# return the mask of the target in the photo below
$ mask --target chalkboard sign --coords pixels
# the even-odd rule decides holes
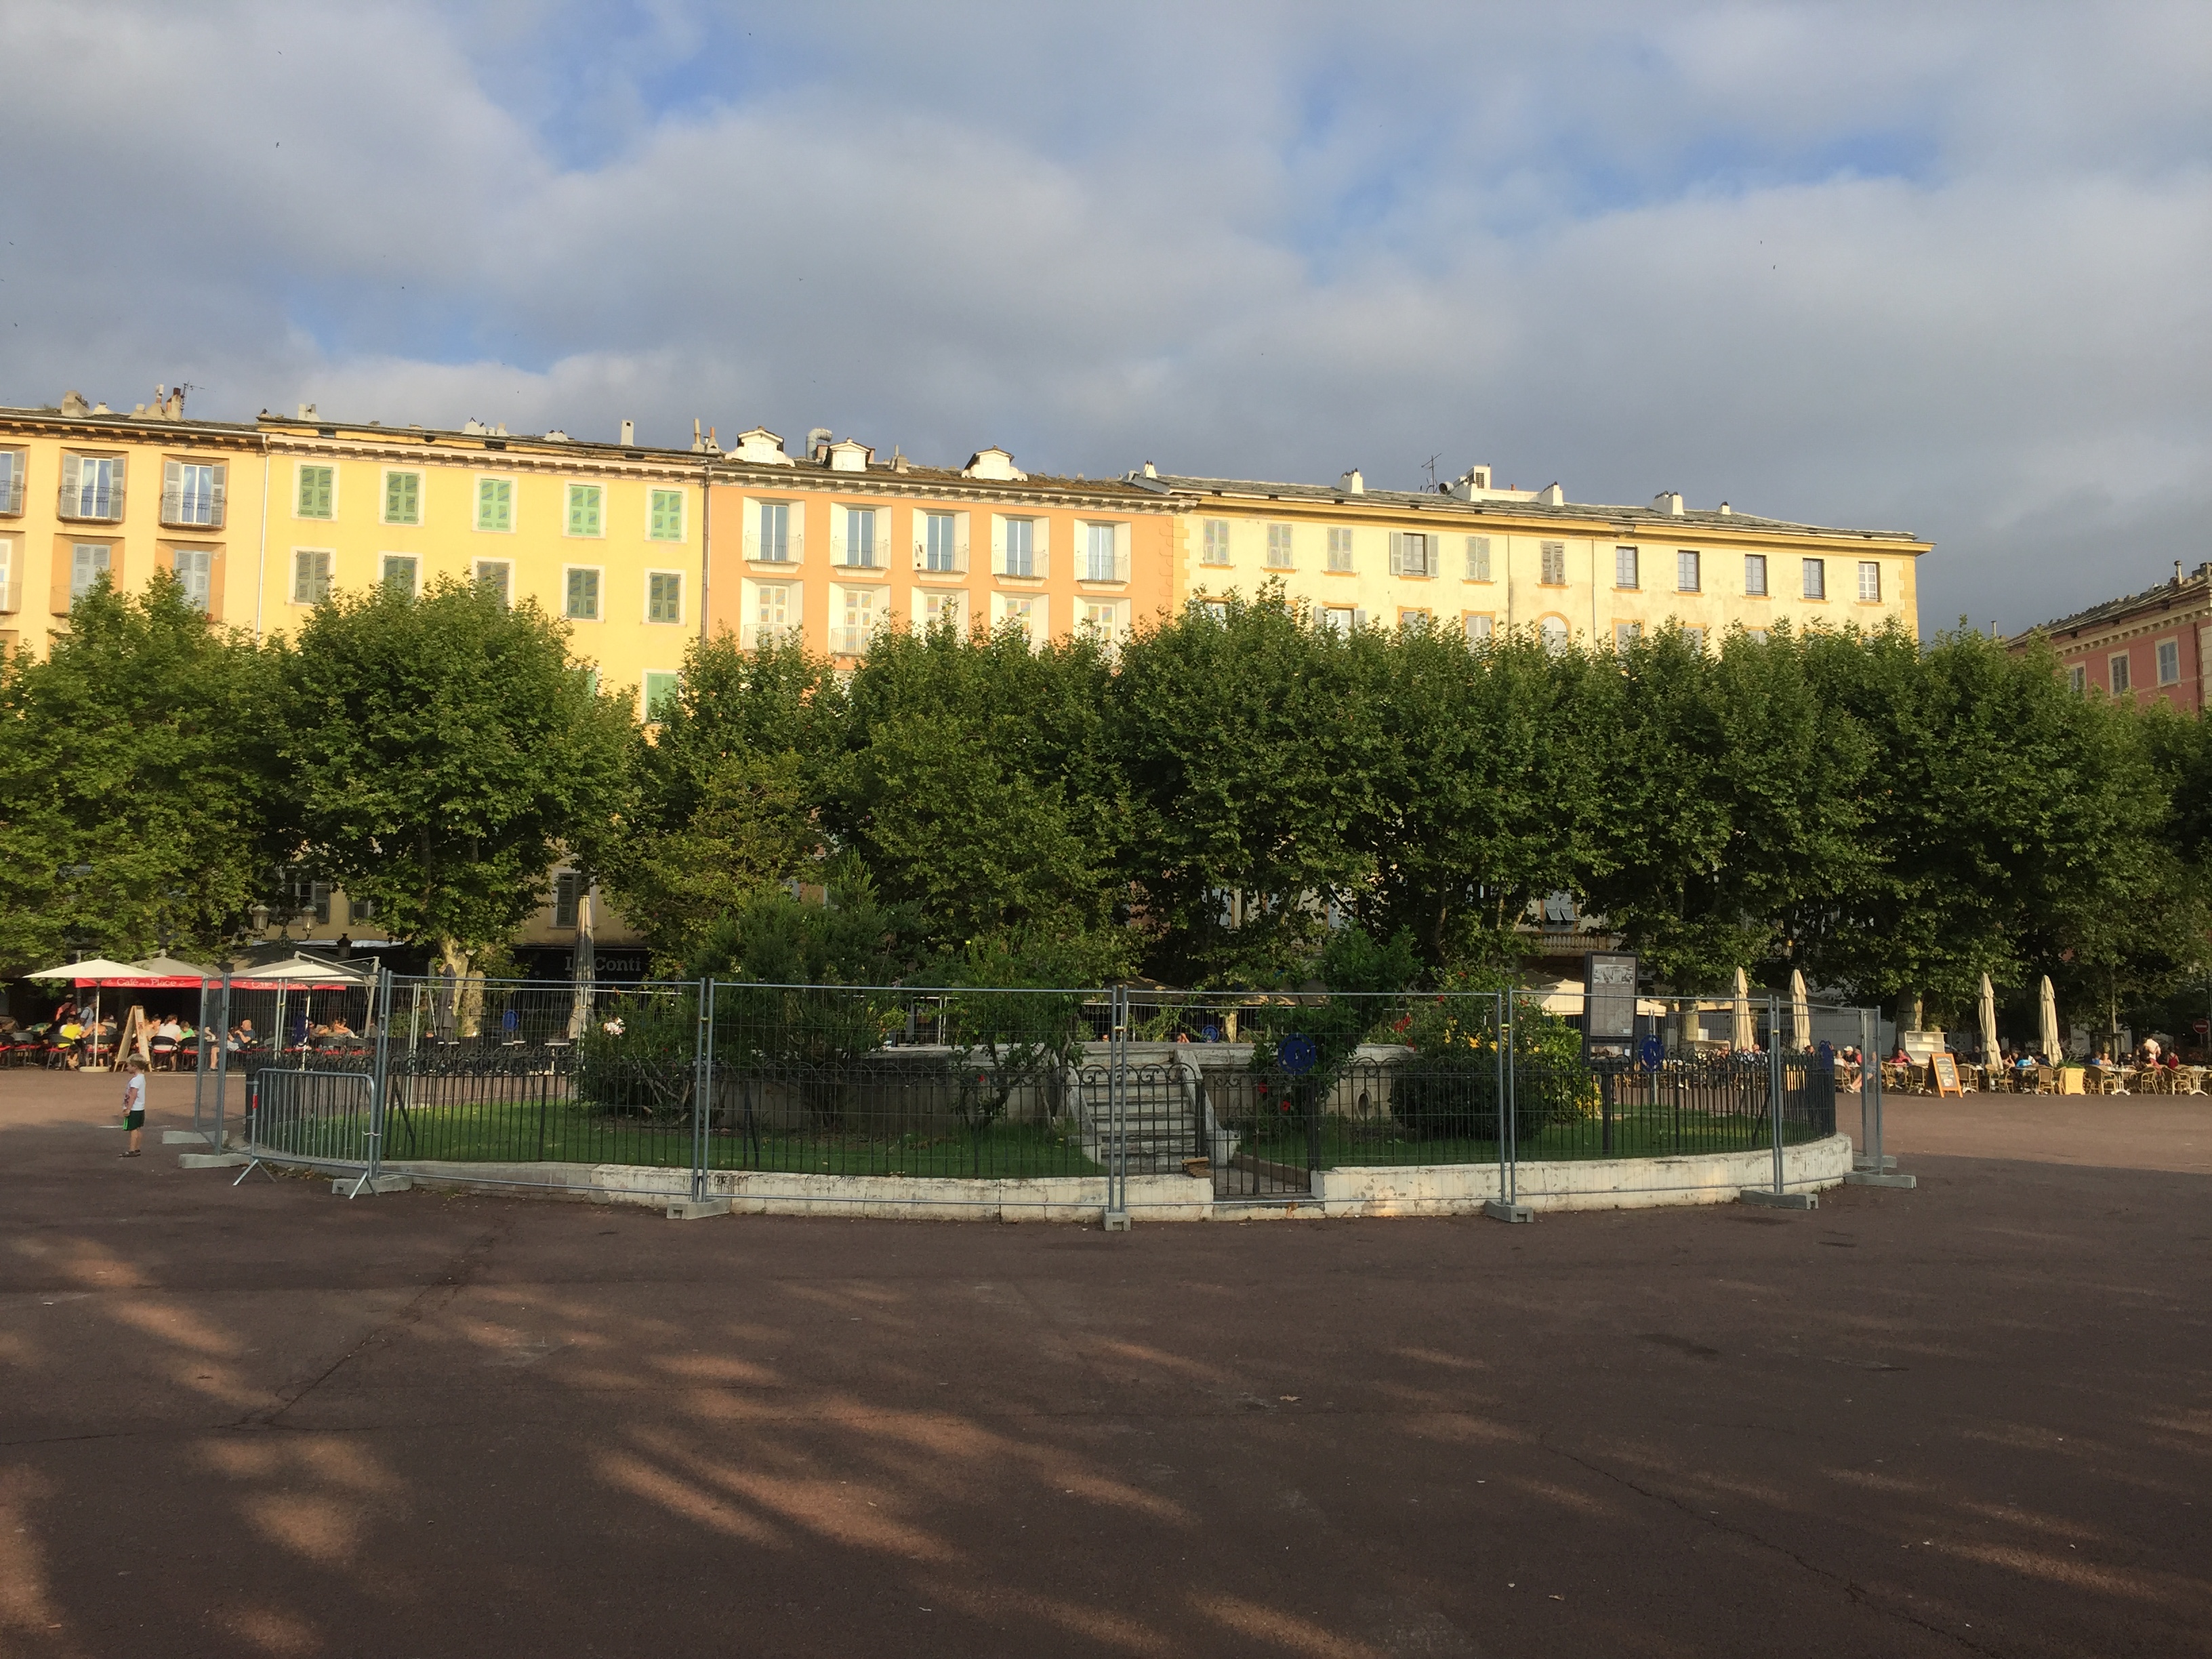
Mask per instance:
[[[1937,1096],[1964,1096],[1965,1091],[1960,1081],[1954,1056],[1946,1051],[1931,1056],[1930,1066]]]

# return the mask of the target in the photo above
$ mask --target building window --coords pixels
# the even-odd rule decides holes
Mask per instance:
[[[2128,654],[2121,653],[2112,656],[2108,660],[2108,682],[2111,692],[2116,696],[2129,692],[2131,689],[2131,665]]]
[[[1754,644],[1763,646],[1768,642],[1769,635],[1768,630],[1764,629],[1747,629],[1745,636]]]
[[[380,584],[387,589],[393,589],[411,600],[417,593],[419,562],[416,556],[410,555],[386,554],[381,559]]]
[[[1354,568],[1352,549],[1352,532],[1349,526],[1329,526],[1326,533],[1326,556],[1328,571],[1338,573],[1351,573]]]
[[[1494,638],[1494,619],[1490,614],[1468,614],[1462,619],[1466,641],[1472,645],[1489,642]]]
[[[1767,556],[1763,555],[1745,555],[1744,590],[1747,596],[1765,596],[1768,592]]]
[[[1540,638],[1545,649],[1554,655],[1564,653],[1569,647],[1570,639],[1567,625],[1564,619],[1556,616],[1549,616],[1541,619],[1539,627]]]
[[[782,584],[763,584],[756,589],[750,645],[757,647],[779,637],[790,624],[790,587]]]
[[[1084,627],[1109,643],[1117,641],[1121,632],[1121,602],[1113,600],[1085,600],[1081,606],[1081,621]]]
[[[1642,630],[1640,623],[1618,623],[1615,626],[1615,645],[1617,650],[1626,651],[1640,641]]]
[[[1431,621],[1430,614],[1425,608],[1401,608],[1398,614],[1399,627],[1402,629],[1415,629],[1426,628]]]
[[[770,562],[789,562],[789,538],[790,509],[788,502],[761,502],[758,510],[758,535],[757,556],[759,560]]]
[[[1677,587],[1679,592],[1694,593],[1701,591],[1701,557],[1698,550],[1677,550]]]
[[[173,553],[173,568],[186,602],[203,613],[210,611],[214,550],[207,548],[178,548]]]
[[[1036,574],[1034,520],[1027,519],[1008,519],[1005,523],[1006,550],[1004,574],[1018,577],[1031,577]]]
[[[2161,686],[2176,684],[2179,679],[2179,641],[2173,638],[2158,641],[2155,649],[2157,680]]]
[[[220,465],[165,460],[161,522],[169,526],[220,528],[223,524],[225,467]]]
[[[1230,617],[1227,602],[1220,600],[1205,600],[1200,602],[1200,607],[1206,616],[1212,621],[1217,623],[1225,624]]]
[[[1705,631],[1702,627],[1687,627],[1683,629],[1684,641],[1692,653],[1703,656],[1705,649]]]
[[[680,674],[674,672],[648,672],[643,676],[642,696],[645,719],[648,722],[664,721],[674,712],[680,696]]]
[[[655,623],[680,623],[682,620],[682,597],[683,578],[680,573],[655,572],[648,574],[647,621]]]
[[[511,603],[511,566],[507,561],[479,560],[474,567],[475,580],[479,587],[495,595],[502,605]]]
[[[418,471],[393,470],[386,474],[382,521],[390,525],[415,526],[421,523],[422,490],[422,474]]]
[[[1468,536],[1466,542],[1466,580],[1486,582],[1492,580],[1492,568],[1491,538],[1486,536]]]
[[[1085,580],[1095,582],[1117,582],[1127,580],[1120,553],[1121,529],[1115,524],[1094,524],[1085,525]]]
[[[73,546],[70,574],[70,596],[72,602],[89,592],[100,579],[112,573],[112,549],[110,544],[78,543]]]
[[[1858,599],[1865,602],[1879,602],[1881,598],[1881,567],[1878,562],[1867,561],[1858,562]]]
[[[1266,527],[1266,563],[1267,568],[1286,569],[1292,567],[1292,526],[1283,523],[1270,523]]]
[[[957,632],[963,625],[963,595],[959,592],[928,592],[922,595],[923,613],[922,619],[925,629],[946,628]]]
[[[929,513],[925,515],[924,568],[932,573],[948,574],[958,571],[957,515],[950,513]]]
[[[603,536],[603,487],[597,484],[569,483],[566,492],[566,532],[572,537],[597,538]]]
[[[1565,550],[1564,542],[1547,541],[1540,544],[1540,584],[1547,586],[1564,586],[1565,582]]]
[[[600,619],[600,570],[592,568],[569,568],[565,574],[564,615],[570,619],[597,620]]]
[[[1227,520],[1208,520],[1201,523],[1201,562],[1209,565],[1227,565],[1230,562],[1229,540],[1230,527]]]
[[[1639,586],[1639,565],[1638,549],[1633,546],[1617,546],[1615,551],[1615,585],[1617,588],[1633,589]]]
[[[2087,672],[2085,665],[2075,665],[2068,670],[2069,688],[2076,694],[2085,694],[2087,690]]]
[[[1435,574],[1431,560],[1432,538],[1424,534],[1391,532],[1392,574],[1422,577]]]
[[[648,538],[659,541],[680,541],[684,539],[684,491],[677,489],[654,489],[649,492]]]
[[[59,511],[63,518],[107,521],[119,520],[124,514],[125,467],[122,458],[67,455],[64,458]]]
[[[1804,559],[1802,562],[1802,580],[1803,599],[1809,600],[1824,600],[1826,596],[1825,576],[1825,561],[1821,559]]]
[[[0,450],[0,516],[20,516],[23,511],[26,477],[26,453],[19,450]]]
[[[582,891],[582,878],[577,872],[563,872],[556,877],[555,884],[553,925],[560,928],[574,928],[580,925],[580,898]]]
[[[332,465],[302,465],[296,468],[295,516],[301,519],[326,520],[334,518],[335,497],[335,469]]]
[[[475,526],[479,532],[509,532],[514,529],[514,488],[512,480],[485,477],[477,479]]]
[[[1030,598],[1020,596],[1000,596],[1000,626],[1010,625],[1018,629],[1024,639],[1033,645],[1036,642],[1038,629],[1037,601]]]
[[[1330,631],[1341,635],[1350,635],[1359,624],[1362,614],[1355,608],[1347,606],[1332,606],[1324,608],[1322,613],[1322,626]]]
[[[875,514],[873,509],[847,507],[842,510],[844,516],[843,563],[851,568],[872,568],[876,566]]]
[[[868,587],[846,587],[842,590],[842,623],[832,647],[836,653],[857,656],[865,653],[871,641],[876,619],[877,590]]]
[[[329,598],[332,584],[332,554],[326,550],[298,550],[295,552],[292,604],[310,605],[318,605]]]

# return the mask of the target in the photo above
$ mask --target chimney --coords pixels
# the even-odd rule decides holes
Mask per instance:
[[[830,428],[811,428],[807,435],[807,448],[810,459],[821,462],[826,461],[828,447],[834,435]]]
[[[1145,477],[1156,479],[1158,476],[1155,465],[1150,459],[1143,463],[1142,474]]]
[[[624,418],[620,422],[620,445],[625,447],[634,447],[635,442],[635,422],[633,419]]]
[[[2183,565],[2182,561],[2177,559],[2174,562],[2174,586],[2178,587],[2181,585],[2183,578]]]
[[[1342,473],[1339,486],[1346,494],[1356,495],[1364,494],[1364,478],[1361,471],[1356,468]]]
[[[303,402],[297,405],[297,419],[303,422],[315,419],[317,415],[317,408],[314,404]]]
[[[61,405],[61,413],[66,417],[81,417],[90,414],[90,406],[81,392],[72,389],[65,394]]]
[[[1717,510],[1720,515],[1728,516],[1732,515],[1732,509],[1729,502],[1723,501],[1718,507]]]
[[[1654,497],[1653,507],[1655,511],[1674,516],[1682,516],[1685,511],[1684,501],[1680,492],[1665,491]]]
[[[1539,499],[1544,505],[1564,506],[1564,488],[1556,481],[1539,493]]]

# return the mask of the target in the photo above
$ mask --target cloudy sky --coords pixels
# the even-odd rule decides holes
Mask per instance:
[[[836,431],[936,463],[998,441],[1033,468],[1099,476],[1149,459],[1172,471],[1323,480],[1353,465],[1395,487],[1485,461],[1522,488],[1561,481],[1571,500],[1639,502],[1678,488],[1694,503],[1925,535],[1923,625],[2022,626],[2212,557],[2212,5],[1765,4],[899,6],[523,3],[123,4],[6,0],[0,27],[0,404],[52,404],[69,387],[125,407],[181,379],[198,413],[236,418],[307,400],[342,416],[611,435],[627,415],[649,441],[688,442],[691,422]]]

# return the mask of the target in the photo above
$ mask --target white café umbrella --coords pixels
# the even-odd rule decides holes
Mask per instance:
[[[1732,1048],[1740,1052],[1747,1050],[1754,1046],[1754,1032],[1747,976],[1743,969],[1740,966],[1735,973],[1732,1018]]]
[[[1979,1007],[1980,1037],[1983,1051],[1983,1064],[1991,1066],[1997,1064],[2000,1048],[1996,1021],[1995,993],[1990,976],[1984,971],[1980,979]]]
[[[96,1060],[100,1052],[98,1037],[100,1008],[100,989],[104,984],[140,981],[156,977],[143,969],[103,958],[94,958],[35,972],[27,976],[34,979],[68,979],[78,985],[90,984],[95,991],[94,1018],[90,1030],[91,1052]]]
[[[2046,974],[2042,977],[2040,989],[2040,1036],[2043,1054],[2046,1062],[2056,1065],[2063,1057],[2058,1018],[2052,982]]]
[[[1793,969],[1790,981],[1790,1012],[1793,1048],[1801,1052],[1811,1048],[1811,1017],[1807,985],[1802,969]]]

